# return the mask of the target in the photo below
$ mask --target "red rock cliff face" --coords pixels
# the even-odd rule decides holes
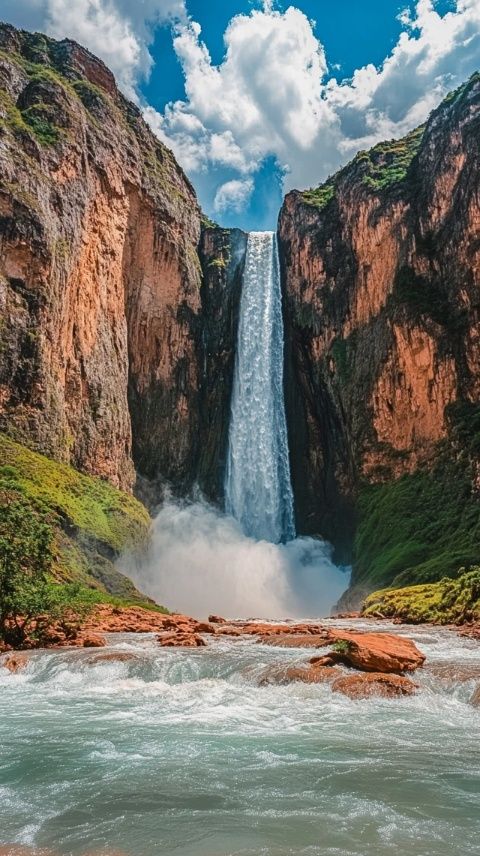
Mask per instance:
[[[316,191],[289,193],[280,214],[279,235],[284,277],[288,350],[287,393],[293,476],[300,530],[320,533],[334,540],[343,556],[348,556],[355,523],[355,499],[361,484],[390,480],[430,463],[450,434],[449,415],[455,402],[478,403],[480,388],[480,156],[478,144],[480,128],[480,79],[478,75],[442,104],[423,128],[401,141],[384,144],[357,156],[353,162]]]
[[[119,94],[112,75],[100,61],[71,41],[57,42],[1,25],[0,36],[0,430],[53,457],[129,489],[134,483],[134,465],[148,478],[164,477],[182,485],[192,479],[193,457],[198,440],[200,372],[196,337],[200,307],[200,265],[196,251],[200,234],[200,215],[194,191],[170,152],[151,134],[136,108]]]

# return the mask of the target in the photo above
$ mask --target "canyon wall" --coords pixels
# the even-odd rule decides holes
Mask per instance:
[[[212,498],[219,493],[224,424],[228,421],[229,384],[233,354],[236,274],[242,255],[242,237],[210,225],[201,233],[201,215],[193,188],[170,152],[148,129],[138,109],[121,95],[109,70],[87,51],[69,40],[59,42],[0,24],[0,431],[51,457],[131,491],[138,473],[141,494],[155,503],[165,482],[184,493],[199,476]]]
[[[354,584],[390,583],[400,573],[426,563],[434,547],[424,543],[426,536],[409,533],[410,555],[386,555],[403,516],[417,515],[420,528],[425,522],[418,505],[434,487],[439,461],[458,461],[462,468],[463,501],[479,519],[479,451],[474,442],[480,387],[480,167],[480,75],[476,75],[434,112],[427,123],[402,140],[381,144],[361,154],[318,189],[287,194],[279,219],[279,239],[284,278],[287,349],[287,402],[293,477],[299,531],[322,534],[336,544],[338,557],[354,560]],[[462,548],[424,573],[433,577],[454,571],[458,564],[473,557],[474,547]],[[422,479],[428,490],[409,494],[410,507],[399,501],[393,514],[392,497],[412,483],[408,479]],[[379,546],[374,556],[366,535]]]
[[[200,439],[196,471],[199,485],[207,498],[213,501],[223,501],[224,483],[230,417],[230,403],[232,390],[240,298],[247,243],[247,233],[237,229],[223,229],[213,224],[203,225],[199,251],[202,267],[201,305],[202,309],[201,365],[200,412]]]

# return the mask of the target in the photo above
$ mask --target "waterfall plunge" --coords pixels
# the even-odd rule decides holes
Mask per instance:
[[[211,612],[238,617],[256,615],[265,618],[326,616],[348,584],[348,574],[332,563],[330,545],[317,539],[295,537],[295,532],[283,390],[283,326],[278,254],[274,233],[250,233],[248,244],[240,310],[240,318],[229,435],[229,449],[226,476],[226,516],[204,502],[165,503],[154,522],[151,551],[148,559],[127,564],[129,575],[143,591],[168,606],[204,618]]]
[[[284,342],[279,262],[276,235],[272,232],[253,232],[249,234],[240,307],[240,315],[232,401],[225,489],[226,499],[226,511],[238,521],[247,536],[275,543],[289,541],[295,538],[295,531],[283,386]]]

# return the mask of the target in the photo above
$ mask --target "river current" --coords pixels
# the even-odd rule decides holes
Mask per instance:
[[[0,842],[47,849],[60,856],[99,854],[205,856],[318,856],[467,856],[479,853],[480,829],[479,797],[480,781],[479,712],[469,702],[479,678],[480,646],[443,629],[401,628],[427,655],[426,667],[414,676],[421,688],[417,696],[395,700],[349,700],[323,685],[260,686],[261,677],[268,665],[307,660],[309,652],[269,647],[248,639],[212,642],[206,649],[159,649],[153,636],[111,635],[107,650],[34,651],[25,670],[13,675],[0,667]],[[105,652],[134,655],[122,662],[103,660]]]

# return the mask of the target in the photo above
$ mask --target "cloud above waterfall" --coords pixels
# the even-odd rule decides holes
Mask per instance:
[[[2,0],[1,17],[18,25],[43,30],[56,37],[68,36],[79,40],[111,66],[122,89],[141,104],[153,129],[172,149],[196,185],[207,214],[240,213],[259,196],[264,204],[271,194],[260,188],[266,163],[274,163],[275,182],[281,181],[283,191],[317,185],[356,153],[382,139],[399,137],[423,121],[446,93],[469,77],[480,65],[480,0],[452,0],[449,11],[440,11],[436,0],[412,0],[399,16],[401,31],[395,44],[378,65],[367,64],[356,70],[348,80],[339,79],[322,42],[322,20],[313,23],[301,8],[302,0],[281,11],[275,1],[248,5],[239,0],[239,8],[249,8],[231,19],[224,33],[224,58],[214,62],[199,24],[189,14],[189,0]],[[174,51],[183,73],[185,95],[160,111],[151,103],[146,104],[141,87],[153,68],[152,45],[156,26],[170,21]],[[162,55],[155,56],[161,70]]]
[[[219,213],[223,213],[225,210],[242,211],[252,192],[254,183],[252,177],[247,179],[237,180],[236,179],[226,182],[219,187],[216,192],[214,202],[214,210]]]
[[[195,160],[195,170],[201,174],[220,162],[243,176],[255,177],[262,160],[273,155],[283,175],[284,190],[308,187],[323,180],[359,150],[386,138],[399,137],[421,123],[446,93],[469,77],[480,65],[480,0],[457,0],[451,11],[439,15],[432,0],[418,0],[413,11],[401,13],[402,32],[396,44],[379,68],[371,64],[357,70],[351,79],[343,82],[331,74],[321,38],[321,20],[315,26],[300,9],[293,6],[280,13],[270,2],[263,9],[234,17],[225,32],[225,56],[220,65],[214,65],[198,24],[189,20],[178,26],[173,43],[185,77],[186,99],[170,104],[158,123],[163,134],[185,165]],[[224,143],[223,154],[214,156],[211,141],[220,137]]]

